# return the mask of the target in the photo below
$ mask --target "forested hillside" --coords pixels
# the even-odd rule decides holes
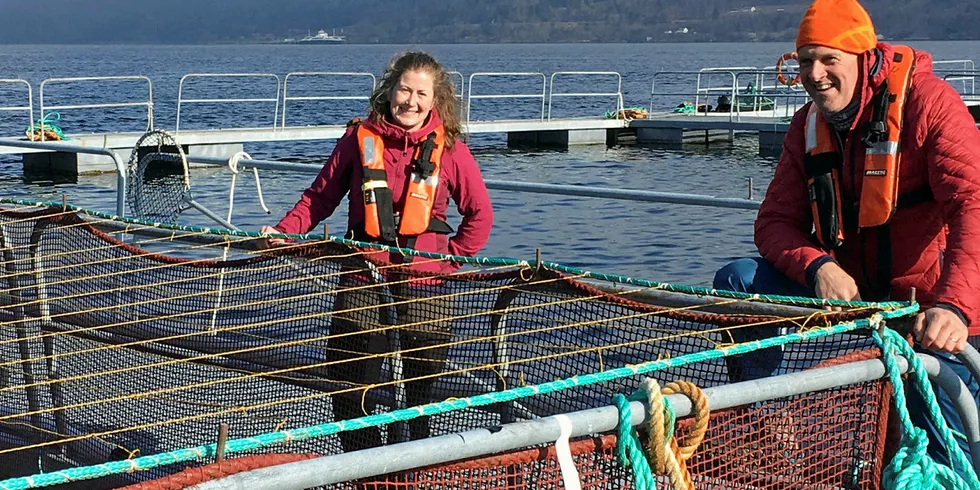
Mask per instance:
[[[807,2],[784,0],[497,0],[291,0],[168,0],[164,3],[139,0],[48,0],[44,2],[1,0],[0,43],[100,43],[105,42],[176,43],[247,42],[280,39],[322,29],[344,34],[349,42],[376,43],[539,42],[633,42],[784,41],[792,39]],[[973,0],[868,0],[864,3],[871,13],[880,34],[889,39],[980,39],[980,2]]]

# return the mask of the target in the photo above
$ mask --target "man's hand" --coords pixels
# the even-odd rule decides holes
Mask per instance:
[[[829,261],[818,268],[815,275],[814,287],[817,297],[825,299],[850,300],[860,301],[861,299],[858,288],[854,279],[835,262]],[[839,311],[840,307],[832,309]]]
[[[964,350],[967,343],[968,332],[967,327],[956,313],[943,308],[933,307],[916,316],[913,327],[913,334],[916,340],[923,348],[934,351],[956,354]]]

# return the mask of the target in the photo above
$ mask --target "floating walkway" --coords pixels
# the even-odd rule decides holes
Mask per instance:
[[[465,76],[455,71],[464,132],[469,135],[506,134],[508,146],[567,147],[576,145],[634,143],[670,146],[732,141],[736,132],[758,134],[760,155],[778,155],[792,115],[809,100],[800,86],[786,87],[777,83],[775,67],[715,67],[692,71],[662,71],[654,74],[646,118],[627,118],[621,74],[607,71],[538,73],[486,72]],[[105,121],[66,134],[73,144],[128,154],[142,134],[151,129],[166,129],[178,135],[189,155],[226,158],[242,150],[246,143],[335,140],[344,134],[347,121],[362,114],[377,80],[373,74],[340,72],[295,72],[282,76],[264,73],[194,73],[181,77],[175,104],[176,116],[172,129],[156,125],[153,82],[146,76],[52,78],[41,81],[37,103],[39,119],[35,119],[35,104],[33,86],[24,79],[0,79],[0,126],[25,127],[38,120],[50,122],[62,113],[100,114],[85,121]],[[26,169],[69,171],[81,173],[114,171],[116,165],[105,156],[22,148],[9,143],[26,140],[25,135],[12,132],[0,140],[0,154],[23,154]],[[980,122],[980,96],[975,89],[976,71],[971,60],[936,61],[936,72],[957,89],[974,115]],[[79,92],[105,94],[97,103],[71,103]]]

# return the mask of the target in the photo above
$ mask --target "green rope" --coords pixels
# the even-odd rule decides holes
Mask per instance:
[[[656,483],[652,470],[644,452],[637,432],[632,425],[632,411],[630,407],[630,401],[640,401],[644,396],[641,390],[628,398],[621,394],[614,394],[613,401],[619,412],[619,422],[617,426],[617,436],[616,455],[620,465],[626,468],[632,468],[633,472],[634,486],[635,490],[656,490]]]
[[[696,113],[696,108],[691,102],[685,102],[673,110],[674,113],[680,113],[685,114]]]
[[[498,266],[533,267],[538,265],[535,261],[495,257],[473,257],[435,253],[351,240],[340,237],[317,234],[265,234],[257,232],[169,224],[118,216],[68,204],[67,209],[89,216],[118,222],[186,232],[253,238],[263,237],[302,240],[327,241],[359,248],[369,249],[477,266],[493,265]],[[889,310],[905,307],[908,303],[898,302],[873,302],[825,299],[807,297],[751,294],[694,286],[665,283],[619,275],[588,271],[543,260],[540,265],[545,269],[577,276],[633,286],[701,296],[706,295],[725,298],[796,306],[862,308]],[[41,202],[4,198],[0,198],[0,203],[45,207],[61,210],[64,205],[60,202]]]
[[[59,126],[53,123],[60,121],[60,113],[52,111],[45,114],[43,118],[27,128],[26,133],[29,138],[37,137],[46,130],[48,130],[56,134],[60,140],[66,140],[70,139]]]
[[[869,318],[735,345],[583,375],[577,375],[566,379],[440,402],[347,420],[279,432],[273,432],[227,442],[224,454],[233,454],[288,443],[329,436],[337,433],[382,426],[414,419],[423,416],[430,416],[553,393],[582,386],[594,385],[673,368],[713,361],[731,356],[741,355],[765,349],[876,327],[884,320],[910,316],[918,312],[918,304],[913,303],[899,309],[876,313]],[[215,457],[216,443],[128,460],[109,462],[97,465],[73,468],[49,473],[0,481],[0,490],[24,490],[151,469],[183,462]]]
[[[647,401],[648,395],[643,389],[639,389],[627,398],[621,394],[614,394],[613,401],[619,412],[619,422],[617,426],[617,440],[616,453],[619,463],[625,468],[633,468],[634,480],[634,489],[639,490],[656,490],[654,476],[636,430],[631,426],[632,412],[630,405],[631,401]],[[670,440],[674,436],[676,420],[676,413],[667,397],[663,397],[666,431],[666,440]]]
[[[877,331],[873,332],[874,338],[882,348],[883,358],[889,378],[893,386],[893,394],[902,432],[900,445],[894,457],[884,470],[882,479],[884,488],[891,490],[900,489],[918,490],[939,489],[963,489],[980,490],[980,482],[970,462],[960,448],[940,411],[939,406],[921,361],[905,339],[895,331],[886,329],[884,339]],[[913,425],[907,406],[900,369],[895,356],[899,354],[908,360],[910,368],[910,381],[922,395],[928,407],[928,415],[934,426],[938,428],[952,463],[967,475],[966,480],[950,467],[935,462],[927,454],[928,438],[924,430]]]

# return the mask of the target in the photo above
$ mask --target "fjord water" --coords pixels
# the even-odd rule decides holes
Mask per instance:
[[[145,75],[153,81],[154,125],[161,130],[174,128],[179,79],[187,73],[285,73],[307,71],[379,73],[394,53],[410,48],[428,49],[449,68],[468,76],[475,72],[513,72],[612,71],[621,73],[625,106],[650,106],[653,79],[656,72],[696,70],[705,67],[767,67],[793,46],[789,43],[755,44],[668,44],[458,45],[414,46],[372,45],[307,46],[247,45],[182,46],[0,46],[0,72],[5,77],[26,79],[34,86],[36,100],[39,81],[53,77]],[[731,258],[756,254],[751,235],[754,212],[497,191],[490,191],[496,216],[492,236],[482,255],[533,259],[535,248],[541,248],[545,259],[592,270],[687,284],[708,285],[715,270]],[[756,199],[763,195],[777,161],[759,156],[755,136],[739,136],[734,143],[667,149],[644,146],[581,146],[565,150],[507,149],[505,135],[476,135],[469,141],[485,178],[703,194],[725,197],[747,197],[751,178]],[[0,196],[60,202],[63,192],[73,204],[104,211],[114,210],[115,176],[110,174],[69,177],[51,175],[24,177],[19,157],[0,158]],[[234,223],[254,231],[264,224],[274,224],[294,203],[313,176],[262,171],[262,185],[270,216],[260,210],[251,177],[243,174],[237,181]],[[181,128],[272,126],[279,107],[258,103],[184,105],[181,109]],[[146,125],[145,108],[63,110],[59,123],[66,132],[142,131]],[[80,104],[139,99],[139,84],[107,89],[99,85],[51,85],[45,88],[45,105]],[[270,98],[276,91],[274,78],[225,81],[187,80],[184,97]],[[365,101],[289,103],[289,125],[338,123],[363,111]],[[332,151],[333,141],[247,144],[245,150],[257,158],[319,163]],[[193,196],[223,216],[227,211],[230,174],[227,169],[192,169],[191,182]],[[474,119],[539,117],[541,98],[474,101],[471,114]],[[599,116],[616,105],[613,97],[555,98],[555,117],[589,114]],[[940,60],[974,59],[980,52],[980,42],[911,42],[911,46],[931,52]],[[541,93],[541,80],[525,76],[519,84],[502,86],[487,78],[474,82],[474,93]],[[27,122],[26,113],[0,112],[0,135],[22,135]],[[332,232],[342,233],[346,226],[346,203],[327,221]],[[289,89],[294,94],[315,94],[315,80],[297,81]],[[214,225],[192,209],[181,217],[185,224]],[[615,92],[613,78],[598,79],[589,92]],[[653,104],[660,111],[690,98],[660,97]],[[18,105],[13,91],[0,91],[0,106]],[[693,92],[693,85],[668,89],[672,92]]]

